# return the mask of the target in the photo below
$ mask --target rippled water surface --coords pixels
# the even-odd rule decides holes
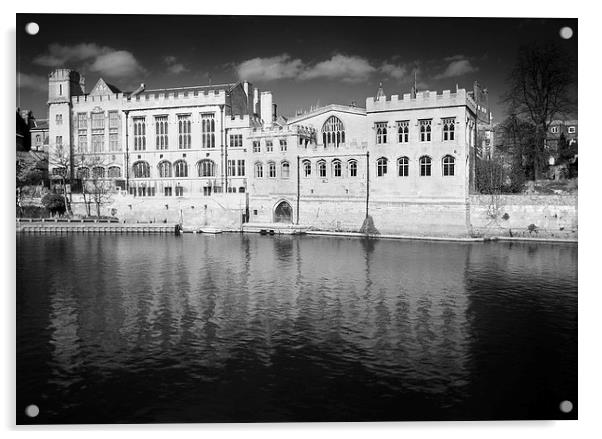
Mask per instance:
[[[50,423],[421,420],[446,419],[576,419],[577,385],[577,246],[553,244],[460,243],[224,234],[216,236],[17,235],[17,422],[22,423]],[[557,409],[562,400],[572,400],[576,409],[566,416]],[[41,407],[36,419],[25,418],[24,408],[31,403]]]

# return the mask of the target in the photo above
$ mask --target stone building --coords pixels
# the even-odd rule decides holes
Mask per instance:
[[[111,181],[119,194],[114,204],[118,216],[138,220],[182,220],[187,225],[207,224],[240,227],[243,222],[260,223],[286,222],[330,230],[359,230],[369,214],[380,233],[445,234],[465,235],[469,230],[468,203],[471,150],[474,146],[477,107],[470,94],[463,89],[439,93],[429,91],[387,97],[380,86],[375,97],[367,97],[365,109],[354,105],[327,105],[287,120],[278,116],[271,92],[260,91],[247,82],[218,85],[149,90],[142,85],[134,92],[123,92],[100,79],[89,93],[85,92],[84,79],[74,70],[60,69],[51,74],[49,80],[49,132],[51,174],[66,173],[71,179],[96,177]],[[52,156],[68,155],[68,162],[64,167]]]

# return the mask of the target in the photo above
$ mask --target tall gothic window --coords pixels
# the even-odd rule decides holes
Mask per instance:
[[[104,135],[102,134],[93,134],[92,137],[92,152],[99,153],[97,152],[102,152],[104,148]]]
[[[276,164],[273,162],[269,162],[267,163],[268,167],[268,177],[271,178],[275,178],[276,176]]]
[[[155,116],[156,140],[156,148],[161,150],[168,149],[168,116]]]
[[[384,176],[387,172],[387,159],[384,157],[382,157],[377,160],[377,176]]]
[[[215,117],[214,113],[202,113],[201,116],[201,123],[202,145],[203,148],[215,148]]]
[[[454,157],[450,155],[445,155],[447,156],[444,156],[442,161],[443,171],[443,175],[446,176],[454,176],[455,172],[455,159]]]
[[[304,176],[307,177],[311,176],[311,162],[308,160],[304,160],[303,162],[303,166]]]
[[[95,113],[92,113],[92,128],[93,130],[98,129],[104,129],[105,116],[104,112],[99,112]]]
[[[408,143],[409,141],[409,121],[399,121],[397,122],[398,130],[398,142],[401,143]]]
[[[453,141],[455,136],[455,118],[446,118],[442,120],[443,126],[443,141]]]
[[[263,178],[263,165],[261,162],[257,162],[256,164],[255,162],[255,177],[258,178]]]
[[[288,161],[283,161],[281,164],[281,178],[289,178],[290,176],[290,165]]]
[[[378,122],[375,124],[376,132],[376,143],[379,144],[383,144],[387,143],[387,122]]]
[[[178,115],[178,149],[191,149],[191,119],[190,115]]]
[[[320,160],[317,164],[318,176],[321,177],[326,177],[326,163],[324,160]]]
[[[430,119],[426,120],[421,120],[419,121],[420,129],[420,141],[423,142],[430,142],[431,140],[431,127],[432,121],[433,120]]]
[[[332,163],[332,168],[333,176],[336,177],[341,177],[342,175],[342,169],[341,162],[339,159],[335,159]]]
[[[110,166],[108,169],[108,177],[111,178],[121,178],[121,168],[118,166]]]
[[[134,135],[134,150],[141,151],[146,150],[146,126],[144,117],[133,117]]]
[[[357,160],[353,159],[352,159],[348,161],[348,166],[349,176],[352,177],[356,177],[358,168],[357,167]]]
[[[339,118],[335,116],[330,116],[323,125],[322,130],[322,134],[324,147],[333,146],[338,148],[341,143],[345,143],[345,130],[344,126],[342,122]]]

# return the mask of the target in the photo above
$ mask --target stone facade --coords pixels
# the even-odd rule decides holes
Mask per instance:
[[[183,217],[186,224],[204,224],[210,215],[200,213],[217,203],[235,212],[236,222],[293,222],[319,229],[358,231],[369,214],[379,232],[441,235],[466,235],[471,231],[468,207],[469,180],[476,114],[476,103],[465,90],[414,93],[387,97],[380,88],[376,98],[368,97],[365,106],[328,105],[290,119],[277,118],[272,94],[252,87],[248,82],[146,91],[144,86],[133,92],[123,92],[100,79],[90,93],[86,93],[84,79],[75,70],[59,69],[51,74],[49,80],[49,136],[51,173],[64,172],[73,179],[88,178],[93,174],[114,184],[121,204],[111,210],[129,220],[135,220],[134,211],[139,211],[142,218],[160,221],[172,205],[195,205]],[[58,152],[66,152],[70,158],[69,169],[61,170],[52,156]]]

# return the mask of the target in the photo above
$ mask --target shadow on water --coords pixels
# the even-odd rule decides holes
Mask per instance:
[[[576,247],[560,245],[476,244],[280,236],[241,235],[164,237],[166,236],[71,236],[17,237],[17,417],[19,423],[339,421],[576,418],[576,411],[566,416],[558,411],[559,401],[569,399],[576,405],[577,293]],[[22,409],[31,403],[41,406],[39,418],[25,418]]]

